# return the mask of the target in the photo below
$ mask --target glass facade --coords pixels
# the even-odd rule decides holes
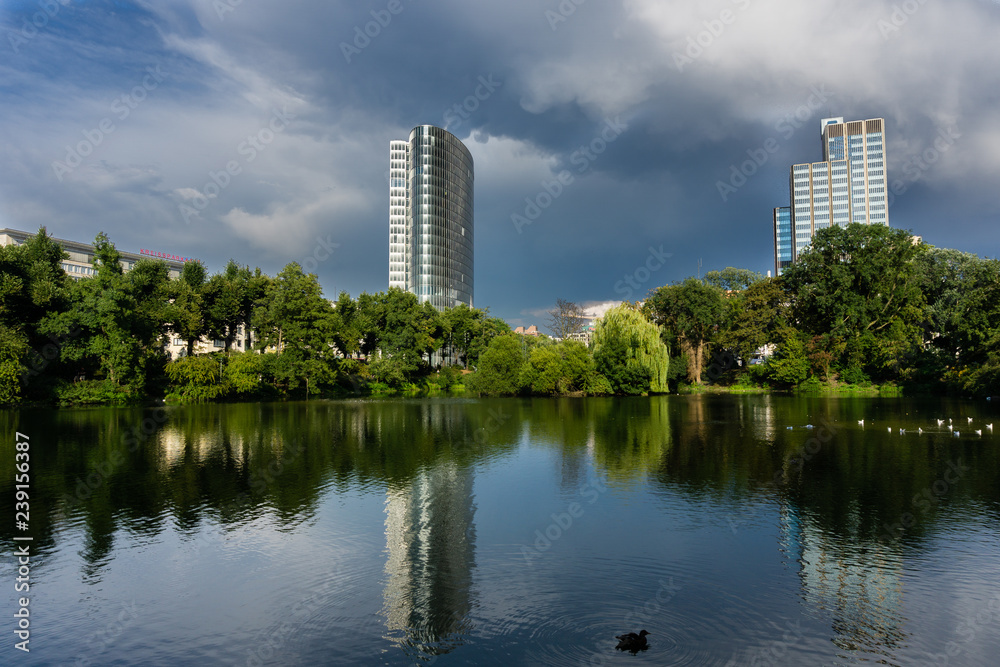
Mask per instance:
[[[788,206],[775,208],[773,214],[775,249],[775,275],[780,275],[783,270],[793,262],[793,255],[791,217],[791,210]]]
[[[792,263],[811,242],[812,237],[818,230],[834,225],[844,226],[852,222],[888,225],[888,201],[884,141],[884,119],[844,122],[844,118],[828,118],[821,121],[823,161],[814,163],[792,165],[790,172],[790,232],[792,236]],[[775,236],[775,263],[780,272],[779,240]],[[780,227],[775,221],[775,235]]]
[[[415,294],[421,302],[430,302],[435,308],[442,309],[462,304],[473,305],[474,191],[474,163],[470,152],[455,136],[440,128],[424,124],[413,129],[407,142],[393,141],[390,145],[390,287],[399,287]]]

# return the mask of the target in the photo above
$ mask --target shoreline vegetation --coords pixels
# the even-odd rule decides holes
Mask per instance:
[[[180,277],[170,279],[165,262],[145,258],[125,273],[114,245],[103,233],[97,236],[93,276],[73,281],[59,265],[67,255],[43,228],[23,245],[0,248],[0,405],[8,407],[252,401],[355,396],[581,396],[789,392],[828,395],[900,396],[905,394],[1000,395],[1000,261],[927,245],[904,230],[854,224],[820,230],[795,264],[773,279],[745,269],[728,268],[653,289],[641,303],[622,303],[596,322],[590,346],[564,337],[583,325],[578,306],[560,299],[550,316],[563,339],[518,335],[487,310],[461,306],[439,311],[398,289],[326,300],[315,276],[291,262],[275,278],[230,261],[223,271],[210,277],[201,263],[187,262]],[[186,341],[186,354],[174,360],[164,350],[168,337]],[[206,336],[220,351],[195,355],[195,343]],[[238,332],[248,332],[246,349],[234,349]]]

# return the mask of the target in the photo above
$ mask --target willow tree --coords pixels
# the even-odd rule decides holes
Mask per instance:
[[[608,379],[617,394],[640,394],[648,391],[668,392],[669,350],[662,342],[660,328],[648,320],[644,315],[627,303],[611,309],[597,322],[594,333],[594,358],[597,370]]]

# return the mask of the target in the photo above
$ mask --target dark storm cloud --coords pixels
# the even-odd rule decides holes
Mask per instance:
[[[230,257],[275,274],[285,262],[313,259],[327,294],[382,290],[387,284],[387,144],[423,122],[446,127],[466,142],[476,161],[476,304],[527,324],[558,297],[584,302],[642,297],[646,290],[698,272],[733,265],[765,271],[772,266],[770,209],[786,203],[790,164],[820,160],[819,119],[886,117],[890,183],[898,181],[889,224],[912,229],[932,243],[997,256],[996,206],[992,191],[1000,154],[998,52],[991,44],[1000,20],[1000,6],[975,0],[906,2],[731,0],[698,3],[655,0],[517,0],[505,3],[411,0],[259,2],[232,0],[172,2],[7,2],[0,11],[5,56],[0,62],[1,151],[0,225],[29,230],[46,223],[57,236],[87,240],[103,229],[124,249],[154,246],[205,259],[215,271]],[[74,151],[87,152],[68,173],[52,166]],[[163,73],[162,80],[148,79],[151,67]]]

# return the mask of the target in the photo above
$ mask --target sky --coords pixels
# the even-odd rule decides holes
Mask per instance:
[[[985,0],[818,0],[793,4],[785,0],[506,0],[502,3],[476,0],[163,0],[153,1],[0,0],[0,226],[34,232],[43,224],[54,237],[90,242],[103,230],[122,251],[147,249],[201,259],[212,274],[230,259],[274,275],[293,260],[317,275],[327,297],[385,290],[388,285],[388,147],[420,124],[443,126],[466,143],[475,161],[475,305],[515,325],[545,324],[545,314],[559,298],[590,306],[643,298],[650,289],[731,265],[765,273],[773,268],[772,208],[788,203],[789,165],[822,160],[819,120],[885,118],[891,226],[910,230],[931,244],[996,257],[1000,254],[997,190],[1000,158],[1000,2]]]

